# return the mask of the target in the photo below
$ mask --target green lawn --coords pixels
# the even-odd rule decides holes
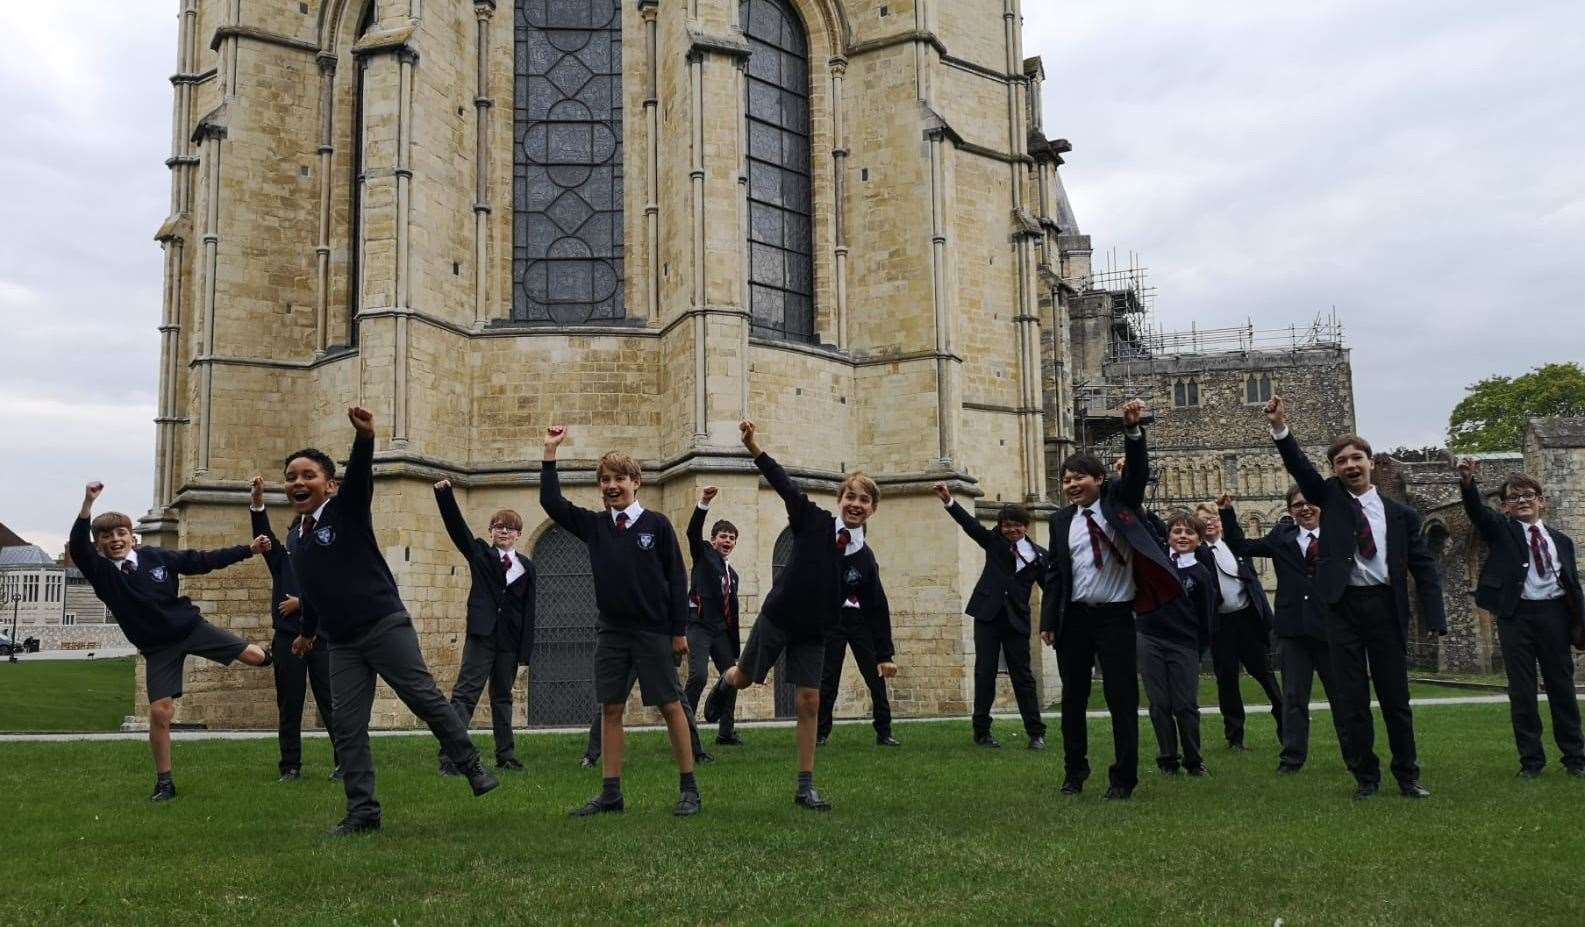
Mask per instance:
[[[125,716],[132,713],[134,686],[134,657],[81,661],[43,661],[24,657],[14,664],[0,660],[0,731],[99,731],[118,730]]]
[[[1211,780],[1165,779],[1149,772],[1131,804],[1102,802],[1103,772],[1077,800],[1058,796],[1062,752],[986,751],[970,746],[966,722],[899,723],[900,750],[875,749],[865,726],[841,726],[820,756],[819,782],[837,806],[820,816],[792,807],[791,730],[745,728],[747,743],[700,772],[705,811],[690,821],[670,817],[676,776],[660,733],[634,736],[625,815],[572,821],[563,813],[598,789],[598,777],[576,767],[582,739],[573,735],[523,737],[518,750],[530,768],[484,799],[472,799],[461,782],[434,775],[434,741],[420,736],[376,740],[386,827],[378,836],[337,842],[321,836],[342,812],[340,788],[324,779],[325,741],[308,741],[308,779],[277,785],[273,741],[177,743],[177,802],[148,805],[149,761],[143,743],[0,744],[0,790],[11,809],[0,836],[9,892],[0,910],[2,923],[190,924],[807,923],[891,923],[1386,924],[1578,924],[1578,876],[1585,864],[1585,833],[1578,824],[1585,786],[1552,768],[1539,782],[1519,781],[1505,705],[1422,707],[1416,716],[1430,801],[1413,803],[1387,793],[1368,803],[1352,803],[1328,722],[1316,723],[1313,762],[1300,776],[1277,778],[1270,717],[1252,715],[1249,754],[1210,750]],[[1097,771],[1110,760],[1104,721],[1090,725]],[[1154,740],[1142,723],[1147,771]]]

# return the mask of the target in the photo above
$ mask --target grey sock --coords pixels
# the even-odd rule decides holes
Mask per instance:
[[[620,775],[616,777],[606,777],[602,779],[603,785],[601,799],[604,801],[613,801],[622,798]]]
[[[173,781],[173,775],[172,771],[165,771],[163,772],[157,772],[157,783],[165,783]]]
[[[812,771],[800,771],[798,774],[798,793],[801,794],[809,791],[812,787]]]
[[[680,791],[693,791],[698,792],[695,773],[690,772],[680,774]]]

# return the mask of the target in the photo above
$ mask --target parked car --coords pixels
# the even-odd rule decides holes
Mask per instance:
[[[0,656],[10,656],[14,654],[25,652],[24,647],[14,642],[7,634],[0,632]]]

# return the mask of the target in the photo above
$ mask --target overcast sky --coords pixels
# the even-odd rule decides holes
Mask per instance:
[[[1360,429],[1380,447],[1438,442],[1464,385],[1491,373],[1517,374],[1541,362],[1585,359],[1585,118],[1585,32],[1575,0],[1533,0],[1496,6],[1471,0],[1335,0],[1306,4],[1209,0],[1025,0],[1025,52],[1045,58],[1047,133],[1073,142],[1064,176],[1080,223],[1098,252],[1140,253],[1158,289],[1158,321],[1169,330],[1254,323],[1261,328],[1305,322],[1336,305],[1351,344]],[[69,18],[40,3],[0,2],[0,29],[11,38],[0,62],[0,178],[0,522],[57,552],[87,479],[109,483],[102,507],[143,514],[150,500],[162,258],[152,236],[168,212],[170,106],[177,26],[174,1],[82,0]]]

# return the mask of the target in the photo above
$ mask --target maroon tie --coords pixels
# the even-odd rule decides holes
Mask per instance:
[[[1350,494],[1350,499],[1356,520],[1356,534],[1358,550],[1362,558],[1370,560],[1375,558],[1377,551],[1376,544],[1368,517],[1359,498]]]
[[[628,527],[629,516],[625,512],[619,512],[616,516],[616,530],[618,534],[624,533]]]
[[[123,560],[121,564],[121,571],[128,576],[135,574],[136,568],[132,561],[129,559],[127,560]]]
[[[840,554],[845,555],[847,547],[851,540],[851,532],[846,528],[842,528],[837,532],[836,539],[836,546]]]
[[[727,572],[723,574],[721,583],[723,602],[723,618],[729,624],[733,623],[734,618],[732,606],[732,583],[730,575],[730,567]]]
[[[503,578],[509,574],[511,565],[510,555],[504,551],[501,555],[501,567]]]
[[[1122,556],[1117,548],[1095,520],[1092,510],[1084,508],[1083,513],[1086,520],[1092,551],[1094,566],[1098,569],[1103,569],[1105,564],[1102,552],[1103,543],[1115,559],[1122,561]]]
[[[1310,535],[1305,552],[1306,573],[1313,576],[1315,572],[1318,553],[1318,538],[1314,535]]]
[[[1546,578],[1551,574],[1553,567],[1549,552],[1542,538],[1538,526],[1532,524],[1529,529],[1532,559],[1537,575],[1542,578]]]
[[[306,539],[313,531],[316,523],[313,515],[304,515],[301,521],[299,529],[299,537]]]

